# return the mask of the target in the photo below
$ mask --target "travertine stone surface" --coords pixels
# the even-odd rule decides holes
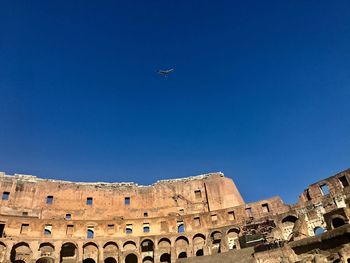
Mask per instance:
[[[134,263],[139,262],[175,262],[179,259],[184,262],[219,262],[227,262],[245,259],[250,262],[338,262],[347,262],[349,255],[349,239],[350,169],[325,179],[311,185],[302,193],[297,204],[287,205],[277,196],[251,203],[244,202],[234,182],[220,173],[212,173],[180,179],[159,181],[149,186],[143,186],[132,183],[85,183],[43,179],[28,175],[8,175],[0,173],[1,200],[0,215],[0,262],[32,263],[59,262],[69,263],[78,262]],[[316,237],[321,228],[326,232]]]

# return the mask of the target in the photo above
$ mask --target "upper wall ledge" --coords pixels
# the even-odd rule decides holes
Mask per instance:
[[[221,172],[216,172],[187,177],[174,179],[160,180],[156,181],[153,185],[140,185],[136,183],[132,182],[111,182],[113,183],[105,182],[78,182],[59,180],[38,178],[37,176],[21,174],[8,175],[4,172],[0,172],[0,178],[4,178],[15,179],[20,181],[31,182],[50,182],[66,184],[71,184],[91,186],[112,187],[125,186],[140,187],[144,187],[155,186],[159,184],[167,184],[177,182],[185,182],[197,180],[201,180],[210,178],[219,177],[224,177],[224,174]]]

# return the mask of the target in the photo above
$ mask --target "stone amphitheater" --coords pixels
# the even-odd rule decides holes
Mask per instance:
[[[55,262],[72,263],[100,263],[201,262],[257,262],[261,263],[294,262],[350,262],[350,169],[315,183],[304,190],[296,204],[286,204],[277,196],[251,203],[245,203],[234,182],[219,172],[180,179],[159,181],[149,186],[143,186],[132,183],[87,183],[42,179],[29,175],[0,173],[0,181],[2,198],[0,212],[0,262],[31,263],[51,263]]]

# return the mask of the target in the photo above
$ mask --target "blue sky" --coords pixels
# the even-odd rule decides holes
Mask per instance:
[[[350,167],[350,1],[108,1],[1,1],[0,9],[0,170],[9,173],[21,173],[34,174],[40,177],[79,181],[132,181],[142,184],[149,184],[161,179],[183,177],[220,170],[234,180],[246,201],[253,201],[279,194],[286,202],[294,202],[307,185]],[[156,69],[174,67],[176,72],[167,79],[155,74]]]

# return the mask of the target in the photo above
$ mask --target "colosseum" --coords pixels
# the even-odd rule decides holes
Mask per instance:
[[[233,180],[220,173],[212,173],[180,179],[159,181],[149,186],[143,186],[132,183],[87,183],[42,179],[29,175],[0,173],[0,180],[2,193],[0,227],[0,262],[30,263],[77,262],[89,263],[194,262],[251,262],[266,263],[289,262],[350,262],[350,229],[349,225],[350,211],[350,169],[310,185],[302,192],[297,203],[292,205],[286,204],[277,196],[251,203],[245,203]]]

